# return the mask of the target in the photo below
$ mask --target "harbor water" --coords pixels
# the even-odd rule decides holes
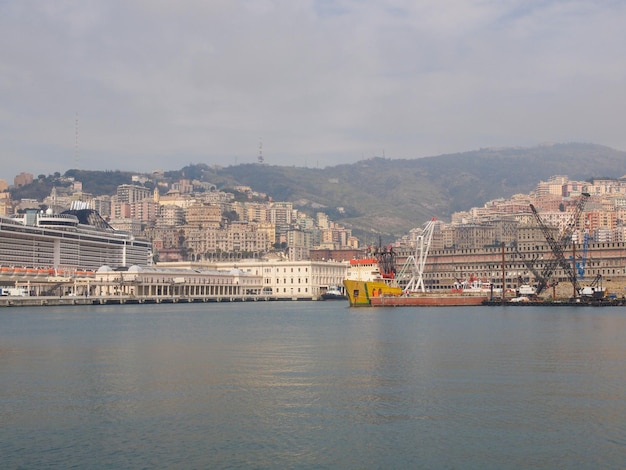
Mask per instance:
[[[3,469],[59,468],[122,469],[523,469],[614,469],[626,467],[626,308],[560,307],[541,308],[483,307],[457,308],[349,308],[344,300],[320,302],[269,302],[4,308],[0,310],[0,453]]]

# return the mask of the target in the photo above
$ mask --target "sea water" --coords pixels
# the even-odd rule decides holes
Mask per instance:
[[[491,307],[449,308],[349,308],[344,301],[321,302],[277,302],[16,308],[0,309],[0,467],[4,469],[37,468],[144,469],[148,468],[217,469],[485,469],[626,468],[626,308],[541,308]]]

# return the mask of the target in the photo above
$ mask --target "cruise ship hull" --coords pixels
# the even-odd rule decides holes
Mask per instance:
[[[52,215],[35,213],[16,217],[0,216],[0,262],[4,274],[5,270],[12,275],[55,275],[61,271],[74,273],[78,270],[94,271],[105,264],[113,268],[123,266],[146,266],[150,265],[151,245],[150,241],[134,237],[130,234],[110,228],[80,222],[79,218],[71,214]]]

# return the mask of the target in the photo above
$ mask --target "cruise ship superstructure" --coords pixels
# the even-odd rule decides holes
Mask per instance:
[[[135,265],[146,266],[150,264],[151,252],[151,244],[148,240],[137,238],[126,232],[118,231],[109,226],[96,211],[89,209],[67,210],[57,215],[49,211],[31,211],[9,217],[0,216],[0,265],[18,268],[37,269],[51,269],[64,271],[81,270],[96,270],[103,265],[118,267]]]

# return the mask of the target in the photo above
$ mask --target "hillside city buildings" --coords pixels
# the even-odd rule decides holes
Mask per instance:
[[[261,279],[257,294],[265,289],[286,298],[316,296],[326,288],[339,282],[345,276],[347,259],[365,256],[363,247],[350,229],[333,221],[321,210],[308,214],[294,207],[292,202],[276,201],[247,187],[233,188],[234,192],[220,191],[210,183],[182,179],[167,185],[161,181],[153,182],[152,189],[143,185],[149,182],[146,177],[136,177],[131,184],[121,184],[112,195],[96,196],[84,192],[81,182],[58,175],[58,183],[43,200],[11,200],[8,185],[0,183],[0,215],[6,216],[48,209],[56,213],[66,210],[75,200],[98,212],[111,226],[128,235],[130,240],[148,240],[152,259],[131,264],[146,268],[155,263],[165,268],[171,262],[210,269],[244,269],[247,275]],[[590,196],[573,230],[572,239],[580,256],[583,240],[589,251],[588,274],[626,276],[626,180],[571,181],[565,176],[555,176],[539,183],[532,192],[486,202],[484,206],[453,214],[450,222],[438,221],[433,236],[425,276],[430,289],[447,289],[460,279],[476,276],[513,288],[532,279],[527,259],[540,260],[551,256],[550,248],[529,206],[536,207],[545,225],[553,227],[556,233],[572,222],[572,215],[582,194],[587,192]],[[421,228],[417,227],[393,243],[399,268],[412,254]],[[28,184],[33,175],[20,174],[13,185]],[[501,281],[502,247],[506,254],[508,268]],[[110,267],[115,278],[115,269],[131,267],[123,262]],[[564,273],[557,270],[555,277],[565,280]],[[326,273],[324,262],[333,264]]]
[[[146,178],[137,176],[132,184],[119,185],[114,195],[94,196],[84,192],[79,181],[61,181],[65,186],[55,186],[50,195],[42,200],[11,201],[8,184],[0,180],[0,216],[46,207],[59,212],[69,208],[73,201],[82,201],[97,212],[115,228],[151,240],[156,261],[200,261],[255,257],[280,249],[290,261],[310,259],[312,250],[357,250],[361,248],[350,229],[332,221],[323,211],[307,214],[295,208],[292,202],[277,202],[256,193],[249,187],[234,188],[249,199],[244,201],[236,200],[233,193],[218,191],[213,184],[181,179],[166,187],[146,188]],[[573,241],[581,241],[586,234],[591,242],[626,242],[626,180],[571,181],[565,176],[555,176],[539,184],[532,192],[486,202],[484,206],[453,214],[450,222],[439,221],[433,237],[433,249],[466,249],[497,245],[502,242],[509,244],[521,239],[543,239],[534,217],[529,208],[532,203],[541,214],[542,220],[548,225],[561,228],[569,221],[572,209],[581,193],[587,193],[591,196],[573,234]],[[397,248],[411,247],[421,224],[416,220],[417,228],[394,243]],[[33,181],[33,175],[22,173],[15,177],[14,186],[23,186]]]
[[[309,259],[311,249],[358,249],[358,241],[348,229],[332,221],[322,211],[310,216],[294,208],[292,202],[277,202],[255,193],[249,187],[236,187],[236,191],[246,196],[247,200],[236,200],[233,193],[217,191],[214,185],[182,179],[164,188],[149,189],[138,182],[119,185],[114,195],[94,196],[84,192],[80,182],[60,179],[60,184],[52,189],[51,194],[42,200],[28,200],[12,201],[8,191],[2,193],[0,215],[8,215],[47,208],[60,213],[76,201],[80,201],[96,211],[114,228],[151,241],[155,261],[196,261],[253,258],[278,250],[290,261]],[[20,182],[29,180],[23,174],[18,176]]]
[[[596,180],[589,182],[572,182],[565,176],[554,176],[547,181],[538,183],[535,189],[528,194],[517,194],[510,197],[489,201],[484,206],[453,214],[451,223],[440,221],[434,234],[432,248],[437,249],[451,248],[460,249],[475,249],[490,246],[497,246],[502,242],[509,244],[521,240],[546,242],[530,209],[531,204],[535,206],[545,224],[561,231],[571,220],[572,213],[582,193],[588,193],[590,197],[576,225],[572,238],[574,242],[581,242],[586,234],[590,242],[626,242],[626,179],[608,180]],[[396,242],[395,247],[411,246],[416,233],[421,232],[419,227]]]

